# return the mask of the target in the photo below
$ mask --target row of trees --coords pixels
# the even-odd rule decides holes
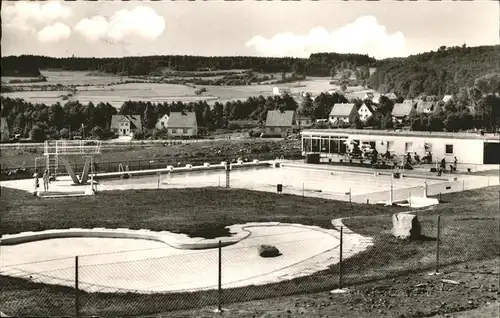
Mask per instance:
[[[303,75],[316,76],[329,76],[330,69],[343,63],[347,66],[352,65],[359,66],[374,63],[375,59],[371,58],[367,55],[353,54],[322,53],[311,55],[309,59],[287,57],[281,58],[236,56],[232,57],[171,56],[124,57],[120,58],[55,58],[43,56],[23,55],[2,57],[1,61],[2,67],[2,76],[26,76],[35,77],[40,75],[39,69],[59,69],[73,71],[97,71],[116,74],[133,75],[140,75],[161,74],[164,70],[191,71],[224,70],[245,69],[267,73],[291,72]]]

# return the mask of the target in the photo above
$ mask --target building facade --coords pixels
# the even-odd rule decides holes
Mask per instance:
[[[161,118],[160,117],[155,125],[156,130],[167,129],[168,125],[169,116],[166,114],[164,114]]]
[[[137,115],[113,115],[111,119],[111,124],[110,126],[111,130],[119,136],[130,136],[130,134],[142,131],[142,127],[141,116]]]
[[[267,112],[267,116],[265,126],[265,133],[269,135],[274,135],[284,137],[293,132],[293,126],[295,119],[295,111],[291,110],[271,110]]]
[[[192,137],[198,135],[198,129],[196,116],[195,112],[171,112],[168,120],[167,131],[169,135],[176,137]]]
[[[456,156],[459,163],[468,164],[500,164],[497,159],[500,152],[500,145],[499,136],[482,136],[477,134],[459,133],[415,132],[404,132],[344,129],[314,129],[301,131],[302,151],[304,155],[310,153],[320,153],[323,157],[335,154],[346,154],[348,141],[354,141],[359,145],[368,144],[379,153],[384,153],[388,150],[391,154],[402,156],[408,153],[424,156],[426,152],[430,152],[434,160],[440,160],[444,157],[447,162],[452,162]]]

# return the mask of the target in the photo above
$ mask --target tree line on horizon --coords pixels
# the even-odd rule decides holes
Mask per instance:
[[[309,58],[275,57],[254,57],[244,56],[222,57],[215,56],[211,57],[179,55],[110,58],[85,58],[79,57],[57,58],[42,56],[26,55],[1,57],[2,76],[15,76],[36,77],[41,75],[40,70],[49,69],[55,69],[71,71],[96,71],[113,74],[134,76],[141,75],[160,75],[164,70],[185,71],[199,71],[232,70],[239,69],[267,73],[293,72],[297,74],[312,76],[329,76],[331,68],[342,63],[347,63],[358,66],[366,66],[374,63],[375,59],[363,54],[313,53]]]

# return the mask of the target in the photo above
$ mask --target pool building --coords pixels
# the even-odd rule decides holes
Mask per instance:
[[[337,154],[346,154],[349,142],[353,141],[359,145],[368,144],[379,153],[383,154],[387,151],[394,155],[403,156],[408,153],[416,153],[420,156],[424,156],[428,152],[432,153],[433,160],[445,158],[447,162],[452,162],[455,156],[461,164],[472,164],[476,165],[491,164],[500,164],[500,136],[491,134],[485,135],[470,133],[432,132],[403,131],[363,130],[355,129],[313,129],[301,131],[302,151],[304,156],[308,154],[320,154],[320,157],[332,158]]]

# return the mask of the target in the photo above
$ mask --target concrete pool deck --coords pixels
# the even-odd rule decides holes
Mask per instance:
[[[391,170],[381,170],[359,167],[338,166],[323,164],[306,164],[302,162],[279,160],[283,168],[263,168],[258,166],[263,164],[270,166],[273,162],[261,162],[254,166],[248,165],[244,168],[245,164],[231,171],[230,187],[241,188],[276,193],[277,184],[283,184],[283,193],[327,199],[331,199],[361,203],[375,203],[389,200],[391,183],[393,187],[393,201],[403,201],[412,197],[417,199],[424,196],[424,185],[427,184],[427,195],[432,196],[447,193],[492,186],[500,184],[498,176],[482,176],[470,174],[446,173],[441,176],[419,169],[404,171],[403,178],[397,179],[391,178]],[[213,170],[213,166],[206,169],[197,166],[196,169],[174,168],[175,174],[162,173],[159,177],[155,175],[156,171],[151,171],[148,176],[133,176],[128,179],[119,179],[117,173],[100,174],[102,180],[98,180],[97,191],[140,189],[162,189],[196,187],[212,187],[225,186],[225,171],[220,169]],[[91,185],[72,185],[70,176],[60,176],[58,180],[51,183],[49,189],[53,197],[61,196],[78,195],[82,195]],[[0,182],[0,185],[30,192],[34,192],[34,179],[26,179]],[[115,179],[106,179],[113,175]]]
[[[126,229],[67,229],[5,235],[3,239],[15,245],[2,245],[0,256],[2,266],[0,274],[28,279],[34,282],[73,286],[74,282],[74,257],[80,249],[79,264],[79,288],[89,292],[127,292],[148,293],[175,292],[214,289],[217,287],[218,271],[218,249],[197,250],[189,249],[194,245],[218,242],[219,238],[211,240],[207,240],[166,232],[156,232],[144,230],[137,231]],[[270,222],[268,223],[250,223],[231,226],[230,230],[236,234],[232,237],[220,238],[227,245],[222,248],[222,283],[224,288],[240,287],[250,285],[261,285],[306,276],[325,269],[339,261],[339,232],[335,229],[325,229],[318,227]],[[371,238],[352,233],[344,238],[344,257],[349,257],[364,250],[374,243]],[[273,258],[263,258],[258,255],[257,247],[262,244],[275,245],[283,255]],[[83,237],[82,233],[93,236],[102,236],[107,233],[109,238]],[[81,238],[71,238],[78,234]],[[141,236],[150,241],[141,240]],[[113,236],[120,239],[109,239]],[[157,236],[155,241],[149,240]],[[179,242],[186,245],[180,247]],[[65,234],[70,237],[62,238]]]

